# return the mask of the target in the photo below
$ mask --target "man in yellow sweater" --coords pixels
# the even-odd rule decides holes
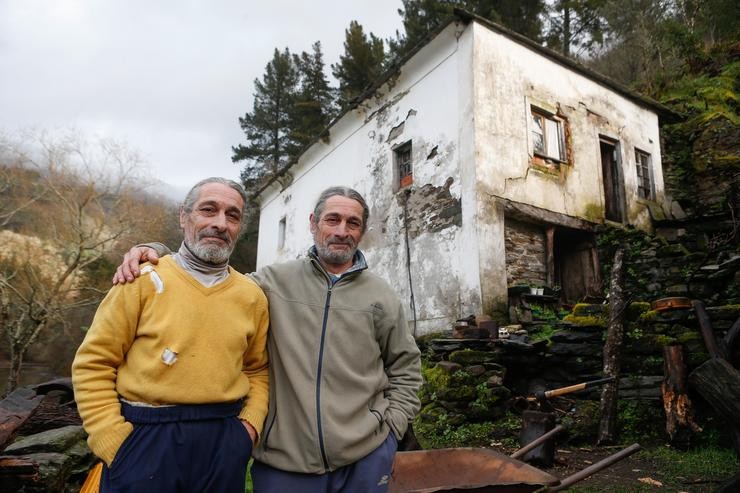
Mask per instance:
[[[197,183],[188,194],[179,214],[185,238],[178,252],[142,269],[142,276],[133,283],[114,286],[99,307],[92,324],[73,361],[72,372],[75,396],[92,451],[104,461],[100,492],[243,492],[247,463],[266,416],[269,389],[266,345],[268,322],[267,299],[255,282],[227,266],[242,224],[247,195],[238,183],[220,178],[210,178]]]

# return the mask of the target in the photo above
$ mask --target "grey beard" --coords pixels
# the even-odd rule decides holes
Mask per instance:
[[[187,246],[195,256],[204,261],[213,264],[221,264],[227,262],[233,250],[233,245],[221,246],[209,244],[203,244],[197,241],[195,245],[192,245],[186,242]]]
[[[342,265],[352,260],[356,252],[357,248],[355,247],[345,251],[334,251],[330,249],[328,245],[323,245],[316,243],[316,248],[319,259],[330,265]]]

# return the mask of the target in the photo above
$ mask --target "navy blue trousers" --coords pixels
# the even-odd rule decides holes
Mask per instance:
[[[118,450],[110,467],[103,467],[100,486],[100,493],[151,493],[228,492],[243,493],[245,488],[246,467],[251,454],[253,444],[246,429],[237,416],[242,407],[241,402],[222,404],[182,405],[157,408],[134,406],[122,403],[122,413],[126,420],[134,424],[134,429]]]
[[[254,460],[251,471],[254,493],[387,493],[392,471],[393,462],[397,448],[397,440],[391,431],[387,439],[377,448],[369,454],[356,462],[324,474],[305,474],[280,470]]]

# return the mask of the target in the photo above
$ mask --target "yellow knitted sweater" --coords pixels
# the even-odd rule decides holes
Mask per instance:
[[[268,393],[268,362],[266,348],[268,313],[266,297],[253,281],[230,268],[228,279],[212,287],[205,287],[167,256],[161,259],[158,266],[143,268],[143,275],[132,283],[113,287],[99,306],[91,326],[74,359],[72,373],[75,396],[91,450],[109,465],[133,426],[122,417],[118,398],[155,405],[223,403],[246,399],[239,418],[248,420],[260,434],[267,413]]]

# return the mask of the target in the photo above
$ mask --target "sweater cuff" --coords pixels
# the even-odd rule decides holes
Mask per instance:
[[[244,420],[248,421],[255,429],[259,437],[261,435],[266,415],[267,414],[255,412],[255,410],[248,407],[244,407],[239,414],[238,419]]]
[[[106,463],[109,468],[116,454],[125,440],[131,433],[133,429],[133,425],[127,421],[122,424],[106,430],[95,436],[88,436],[88,442],[89,446],[93,453]]]

